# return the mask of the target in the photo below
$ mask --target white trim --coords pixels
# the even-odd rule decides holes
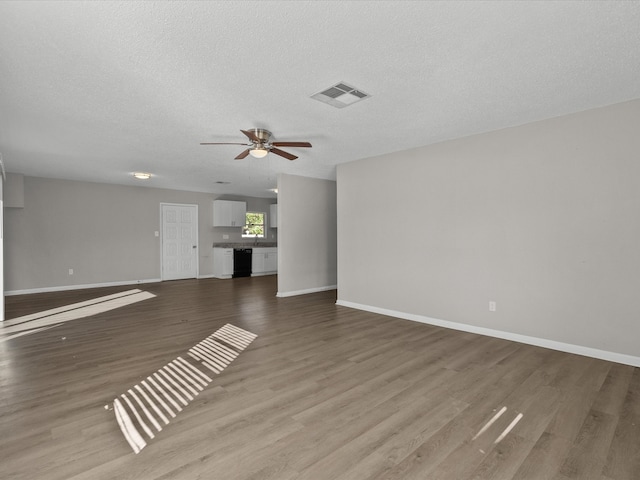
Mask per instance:
[[[640,357],[614,352],[606,351],[589,347],[567,343],[498,330],[442,320],[429,317],[391,310],[337,299],[336,304],[342,306],[403,319],[456,330],[499,338],[541,347],[595,358],[633,366],[640,367]]]
[[[267,272],[252,273],[251,276],[251,277],[255,277],[271,275],[276,275],[277,273],[277,271],[271,271]]]
[[[17,295],[52,292],[83,289],[107,287],[118,286],[143,284],[144,283],[154,283],[161,282],[161,278],[156,278],[154,279],[132,280],[125,281],[109,282],[90,284],[72,285],[51,287],[6,291],[4,295]]]
[[[214,274],[208,274],[204,275],[200,275],[196,278],[199,279],[216,278]]]
[[[2,178],[0,180],[5,181],[6,181],[7,176],[6,175],[5,167],[4,167],[2,154],[0,151],[0,173]]]
[[[313,288],[295,291],[283,292],[277,292],[276,297],[287,297],[300,295],[314,293],[331,290],[336,290],[338,285],[331,285],[329,286],[317,287]]]

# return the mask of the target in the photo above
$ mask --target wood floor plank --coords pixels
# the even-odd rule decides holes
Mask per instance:
[[[640,478],[640,369],[634,368],[630,379],[628,388],[625,393],[615,432],[603,471],[609,478],[617,480],[630,480]]]
[[[498,339],[403,320],[335,305],[335,291],[283,298],[276,297],[276,276],[228,280],[206,279],[146,284],[140,289],[155,295],[143,301],[68,322],[53,328],[3,341],[0,351],[0,477],[21,480],[165,479],[222,478],[233,480],[363,480],[572,479],[637,480],[640,476],[640,372],[636,368]],[[112,400],[178,357],[188,358],[187,351],[226,324],[232,324],[258,336],[216,375],[194,359],[193,363],[211,376],[211,382],[154,436],[139,453],[135,455],[116,421]],[[104,288],[6,297],[6,318],[14,318],[126,291],[131,287]],[[489,424],[502,408],[507,409]]]
[[[427,439],[465,409],[468,405],[455,400],[433,403],[426,399],[424,405],[431,404],[432,408],[422,408],[405,425],[401,421],[404,417],[404,410],[389,418],[387,422],[382,422],[368,432],[336,452],[332,456],[325,459],[334,469],[336,465],[342,464],[341,470],[336,472],[335,478],[343,480],[368,478],[396,465],[405,458]],[[349,459],[359,458],[357,462],[349,461]]]
[[[600,479],[606,459],[606,455],[612,441],[617,421],[615,416],[591,409],[573,445],[560,469],[559,473],[568,478],[582,479],[586,480],[595,479]]]
[[[618,364],[614,364],[610,368],[606,378],[599,391],[595,399],[593,406],[595,410],[614,415],[619,415],[627,393],[631,380],[634,371],[634,367]]]
[[[439,399],[435,402],[429,402],[425,398],[425,402],[413,402],[405,408],[400,409],[359,436],[353,439],[319,461],[305,469],[301,474],[300,480],[314,480],[325,475],[330,478],[343,479],[355,479],[360,478],[367,473],[364,465],[360,466],[364,459],[369,457],[371,453],[381,449],[399,449],[406,438],[412,438],[431,428],[435,431],[440,425],[444,425],[469,405],[453,400],[448,403],[442,403]],[[359,467],[353,468],[354,463]]]
[[[539,438],[527,456],[522,462],[516,471],[513,476],[513,480],[529,480],[550,479],[555,477],[558,473],[572,445],[570,441],[565,438],[544,432]]]
[[[496,411],[495,406],[499,405],[501,398],[504,394],[498,390],[487,389],[482,397],[478,396],[476,401],[454,418],[430,436],[417,448],[396,465],[385,469],[369,478],[379,480],[432,478],[433,472],[440,464],[449,458],[452,462],[452,470],[460,467],[469,468],[477,466],[485,455],[480,451],[482,447],[472,443],[473,438],[487,421]],[[464,457],[463,465],[455,465],[454,456]],[[465,478],[455,476],[457,472],[451,471],[451,478]],[[482,441],[487,441],[485,436]]]
[[[507,478],[513,478],[521,463],[528,455],[531,451],[534,445],[531,441],[527,440],[519,435],[509,435],[498,445],[489,452],[475,469],[470,473],[469,478],[473,480],[499,480]]]

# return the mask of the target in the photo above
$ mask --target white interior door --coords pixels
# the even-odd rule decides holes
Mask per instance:
[[[170,280],[192,278],[197,278],[198,272],[198,218],[197,205],[161,204],[162,232],[162,280]]]

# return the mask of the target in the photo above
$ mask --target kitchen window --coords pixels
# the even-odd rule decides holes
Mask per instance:
[[[244,228],[243,226],[242,237],[245,238],[265,238],[265,223],[266,213],[262,212],[246,212],[246,220]]]

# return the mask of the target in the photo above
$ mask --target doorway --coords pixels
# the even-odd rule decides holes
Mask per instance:
[[[161,203],[162,240],[161,261],[162,280],[172,280],[192,278],[197,278],[198,274],[198,205],[170,204]]]

